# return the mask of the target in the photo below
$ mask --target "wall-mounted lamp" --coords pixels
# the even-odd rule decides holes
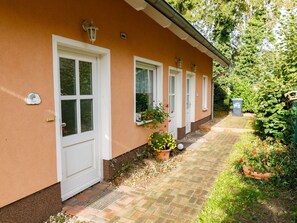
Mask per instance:
[[[82,26],[83,30],[87,32],[88,33],[89,41],[90,39],[91,43],[94,43],[96,40],[96,33],[98,29],[98,28],[93,25],[93,20],[92,20],[89,22],[85,20],[82,22]]]
[[[191,71],[195,73],[197,70],[197,65],[193,63],[191,63],[190,68],[191,66]]]
[[[176,57],[175,60],[177,68],[182,69],[183,65],[183,59],[179,57]]]

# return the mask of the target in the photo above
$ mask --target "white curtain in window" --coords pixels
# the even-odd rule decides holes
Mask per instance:
[[[149,104],[152,105],[153,105],[153,71],[151,70],[139,68],[137,68],[136,71],[136,93],[147,93],[149,97]]]

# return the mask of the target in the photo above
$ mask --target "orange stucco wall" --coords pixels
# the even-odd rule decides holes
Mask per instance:
[[[209,75],[209,94],[211,90],[212,59],[208,57],[174,35],[168,30],[161,27],[142,12],[138,12],[122,0],[91,0],[87,1],[56,0],[48,1],[26,0],[2,0],[0,10],[1,19],[0,24],[1,33],[0,38],[0,105],[1,109],[0,116],[1,121],[0,138],[0,207],[10,203],[51,185],[57,182],[55,123],[46,121],[54,116],[53,56],[52,51],[52,34],[88,43],[87,35],[83,31],[81,27],[82,20],[93,18],[95,25],[100,27],[95,45],[110,49],[111,55],[111,95],[112,117],[112,155],[115,157],[141,145],[145,144],[149,131],[136,126],[134,122],[134,65],[133,56],[142,57],[163,63],[164,86],[163,91],[164,103],[167,103],[168,66],[175,66],[174,58],[178,56],[183,58],[184,62],[183,73],[183,89],[185,89],[186,70],[190,70],[190,63],[196,63],[198,67],[196,79],[196,121],[210,115],[211,107],[211,97],[209,96],[209,108],[208,112],[202,112],[201,104],[202,86],[202,75]],[[42,99],[41,105],[29,106],[25,104],[24,99],[29,92],[38,92]],[[127,40],[120,39],[120,32],[126,32]],[[185,108],[183,108],[183,127],[185,124]],[[183,97],[183,105],[185,98],[185,91]]]

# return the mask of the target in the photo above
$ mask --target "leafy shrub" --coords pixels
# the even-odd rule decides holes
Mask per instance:
[[[235,77],[234,75],[233,79],[232,86],[231,92],[232,90],[231,97],[232,98],[241,98],[243,99],[243,103],[242,108],[243,112],[255,112],[257,104],[256,101],[256,96],[257,92],[254,88],[254,85],[250,83],[250,81],[244,78]]]
[[[231,103],[230,102],[232,98],[242,98],[243,100],[243,106],[242,108],[243,112],[255,112],[257,104],[256,100],[256,96],[257,92],[254,85],[249,80],[245,78],[239,77],[233,74],[228,74],[228,76],[222,77],[221,77],[215,82],[214,95],[214,104],[215,108],[222,110],[226,110],[226,107],[230,107]]]
[[[219,83],[215,82],[214,85],[214,110],[219,111],[229,111],[229,99],[227,93],[224,89]]]
[[[286,104],[284,94],[293,88],[287,83],[280,78],[272,77],[267,77],[262,83],[259,87],[257,102],[258,100],[258,108],[257,108],[255,125],[257,134],[264,139],[267,137],[271,137],[275,140],[279,140],[288,145],[292,143],[294,131],[295,113],[294,109],[286,107]]]

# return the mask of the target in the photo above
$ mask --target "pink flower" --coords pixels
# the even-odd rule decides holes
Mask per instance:
[[[169,122],[171,122],[170,118],[168,121]]]

